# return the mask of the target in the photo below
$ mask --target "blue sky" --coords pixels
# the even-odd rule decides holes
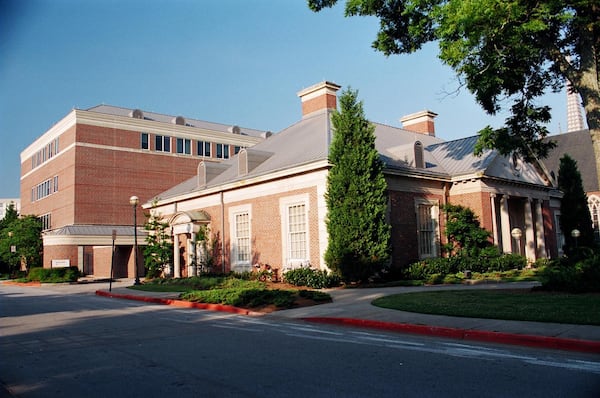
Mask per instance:
[[[417,54],[387,57],[370,48],[378,27],[376,18],[343,18],[343,0],[337,7],[315,14],[309,10],[305,0],[162,0],[0,0],[0,198],[19,197],[20,152],[74,108],[85,109],[102,103],[276,132],[298,121],[301,116],[297,91],[326,79],[358,90],[367,117],[373,121],[398,126],[403,115],[427,109],[439,114],[436,120],[436,136],[449,140],[473,135],[486,125],[501,126],[506,115],[491,117],[484,114],[467,91],[461,90],[452,70],[437,60],[437,47],[431,44]],[[566,100],[564,92],[547,96],[547,103],[553,107],[554,118],[548,128],[553,132],[566,131]]]

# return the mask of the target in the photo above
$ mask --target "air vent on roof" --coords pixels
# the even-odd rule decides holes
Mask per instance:
[[[234,125],[230,127],[229,126],[228,130],[230,133],[237,134],[241,134],[241,131],[239,126]]]
[[[129,115],[130,117],[138,119],[144,119],[144,117],[143,112],[139,109],[135,109],[131,111]]]
[[[186,125],[186,123],[185,118],[181,116],[178,116],[172,119],[172,123],[178,125]]]

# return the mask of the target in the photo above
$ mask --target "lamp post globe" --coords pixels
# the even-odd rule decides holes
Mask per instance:
[[[135,195],[130,197],[129,202],[131,206],[132,204],[133,209],[133,213],[134,245],[134,270],[135,278],[134,285],[139,285],[140,283],[138,268],[138,256],[137,233],[137,206],[139,203],[139,198]]]

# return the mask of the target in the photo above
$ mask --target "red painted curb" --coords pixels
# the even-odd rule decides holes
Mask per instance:
[[[600,354],[600,341],[595,341],[530,335],[488,331],[472,330],[467,330],[454,328],[397,323],[369,320],[364,320],[349,318],[319,317],[309,317],[301,319],[310,322],[341,325],[348,325],[392,331],[426,335],[464,340],[470,340],[535,347]]]
[[[227,305],[218,304],[200,303],[181,300],[150,297],[134,295],[120,294],[99,290],[94,293],[99,296],[131,300],[157,304],[169,305],[179,307],[200,309],[214,311],[225,312],[243,315],[263,315],[263,314],[255,312],[249,310]]]

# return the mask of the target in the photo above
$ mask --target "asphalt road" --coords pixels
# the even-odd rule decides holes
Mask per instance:
[[[286,319],[251,317],[141,303],[94,296],[92,292],[66,287],[59,289],[48,287],[32,288],[0,285],[0,379],[6,396],[25,397],[313,397],[392,397],[407,396],[430,397],[600,397],[600,357],[577,353],[477,344],[349,328],[309,324]]]

